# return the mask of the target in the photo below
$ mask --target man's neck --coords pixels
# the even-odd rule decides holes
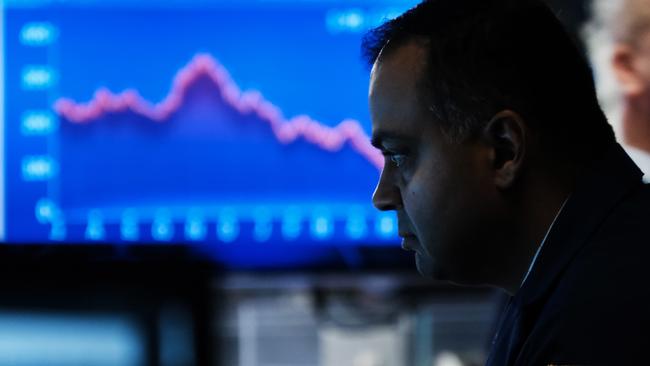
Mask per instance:
[[[526,213],[522,213],[522,217],[528,218],[527,222],[521,222],[521,235],[517,241],[519,244],[513,254],[512,258],[517,260],[512,265],[512,272],[503,287],[509,294],[514,295],[520,288],[523,280],[528,272],[531,268],[531,264],[537,252],[550,230],[552,225],[570,194],[570,190],[563,191],[540,193],[539,197],[545,197],[545,200],[535,200],[533,206],[527,208]]]
[[[566,157],[548,158],[546,151],[540,149],[538,152],[529,154],[529,165],[520,178],[517,185],[505,197],[504,206],[499,216],[503,216],[504,225],[495,229],[495,233],[501,233],[500,237],[488,238],[492,241],[499,240],[500,244],[496,245],[499,262],[485,268],[490,271],[485,273],[486,283],[502,289],[510,295],[517,293],[535,255],[562,206],[574,190],[585,164]]]

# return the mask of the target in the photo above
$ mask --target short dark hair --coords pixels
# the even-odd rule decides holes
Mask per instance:
[[[420,39],[427,46],[428,57],[422,82],[423,90],[435,118],[440,121],[442,130],[454,140],[463,140],[475,135],[486,122],[501,110],[510,109],[520,114],[539,134],[543,144],[559,156],[569,151],[574,159],[579,155],[587,157],[615,142],[614,133],[598,103],[592,73],[585,56],[555,15],[545,4],[537,0],[427,0],[395,19],[391,20],[367,33],[362,44],[362,52],[370,66],[407,42]]]

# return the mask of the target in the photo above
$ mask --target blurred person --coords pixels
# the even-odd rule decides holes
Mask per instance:
[[[642,361],[650,338],[646,330],[650,327],[650,294],[645,267],[650,256],[650,186],[643,185],[642,173],[618,143],[599,105],[589,65],[555,15],[540,0],[429,0],[367,33],[361,48],[372,66],[369,93],[373,145],[384,154],[384,165],[372,201],[379,210],[396,210],[403,249],[415,251],[417,268],[423,275],[464,285],[491,285],[505,290],[511,297],[492,345],[487,365],[616,364]]]
[[[585,30],[585,35],[592,59],[595,66],[600,98],[611,122],[615,127],[618,136],[629,154],[646,174],[646,182],[650,173],[650,0],[594,0],[592,4],[592,18]]]

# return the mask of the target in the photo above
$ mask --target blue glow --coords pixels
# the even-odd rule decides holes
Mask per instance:
[[[22,164],[22,176],[25,181],[39,181],[48,180],[54,177],[58,172],[58,164],[50,156],[28,156],[23,159]]]
[[[366,219],[362,214],[355,214],[349,216],[346,222],[346,234],[351,238],[357,240],[361,239],[368,235],[368,231]]]
[[[256,242],[267,242],[271,237],[273,233],[273,221],[272,210],[266,207],[260,207],[255,210],[253,215],[254,221],[254,226],[253,237]]]
[[[271,221],[256,221],[254,228],[254,240],[258,242],[265,242],[270,239],[273,232],[273,225]]]
[[[185,238],[192,241],[200,241],[205,240],[207,233],[207,228],[202,213],[198,210],[193,210],[188,216],[187,220],[185,224]]]
[[[41,90],[49,88],[53,86],[56,82],[57,76],[54,70],[46,66],[26,66],[22,71],[22,85],[24,89],[29,90]]]
[[[302,222],[302,218],[300,212],[296,209],[291,209],[286,211],[282,220],[282,234],[285,240],[294,240],[298,238],[301,234],[302,228],[301,229]]]
[[[217,236],[219,240],[228,243],[234,241],[238,236],[240,232],[239,221],[235,213],[227,211],[222,213],[218,219],[217,226]]]
[[[88,216],[88,222],[85,233],[85,239],[92,241],[99,241],[104,240],[106,235],[104,225],[104,221],[101,212],[97,211],[91,211]]]
[[[352,8],[342,9],[338,8],[327,12],[327,25],[328,31],[334,34],[343,33],[354,33],[361,34],[381,24],[388,19],[395,18],[408,8],[392,8],[388,7],[380,10],[374,9],[368,9]]]
[[[331,217],[328,213],[322,212],[312,218],[311,223],[311,233],[314,238],[319,240],[323,240],[328,238],[332,235],[333,231],[333,223]]]
[[[54,115],[54,114],[48,111],[28,111],[23,114],[21,128],[22,135],[33,136],[48,135],[55,131],[58,119]]]
[[[328,29],[333,32],[339,32],[346,31],[355,32],[365,30],[364,23],[364,14],[358,8],[345,11],[333,11],[327,14],[327,21]]]
[[[174,233],[174,228],[173,223],[170,212],[166,210],[160,210],[156,213],[152,227],[152,236],[154,240],[161,241],[169,241],[173,239]]]
[[[57,214],[57,210],[56,205],[52,200],[45,198],[38,201],[36,207],[35,213],[37,220],[41,223],[49,223],[53,221]]]
[[[398,228],[397,225],[397,221],[396,217],[394,213],[384,213],[380,215],[376,223],[376,230],[379,235],[386,237],[396,237]]]
[[[49,232],[48,239],[54,241],[62,241],[66,239],[67,235],[67,230],[65,220],[63,216],[59,215],[53,219],[51,223],[51,227]]]
[[[136,210],[132,209],[127,209],[122,215],[120,227],[120,235],[122,240],[127,241],[136,241],[140,238],[139,221],[138,215]]]
[[[44,23],[32,22],[24,25],[20,33],[20,40],[23,45],[35,47],[40,46],[46,46],[52,44],[56,39],[58,35],[57,29],[50,23]]]

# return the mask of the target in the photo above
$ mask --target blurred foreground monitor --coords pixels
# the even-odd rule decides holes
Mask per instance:
[[[433,283],[416,274],[382,273],[329,274],[289,273],[232,273],[216,276],[198,266],[161,261],[157,263],[148,262],[76,264],[60,259],[57,263],[28,262],[9,264],[2,260],[0,273],[0,364],[20,366],[52,365],[71,366],[355,366],[472,366],[484,363],[499,307],[493,291],[486,289],[466,289]]]

